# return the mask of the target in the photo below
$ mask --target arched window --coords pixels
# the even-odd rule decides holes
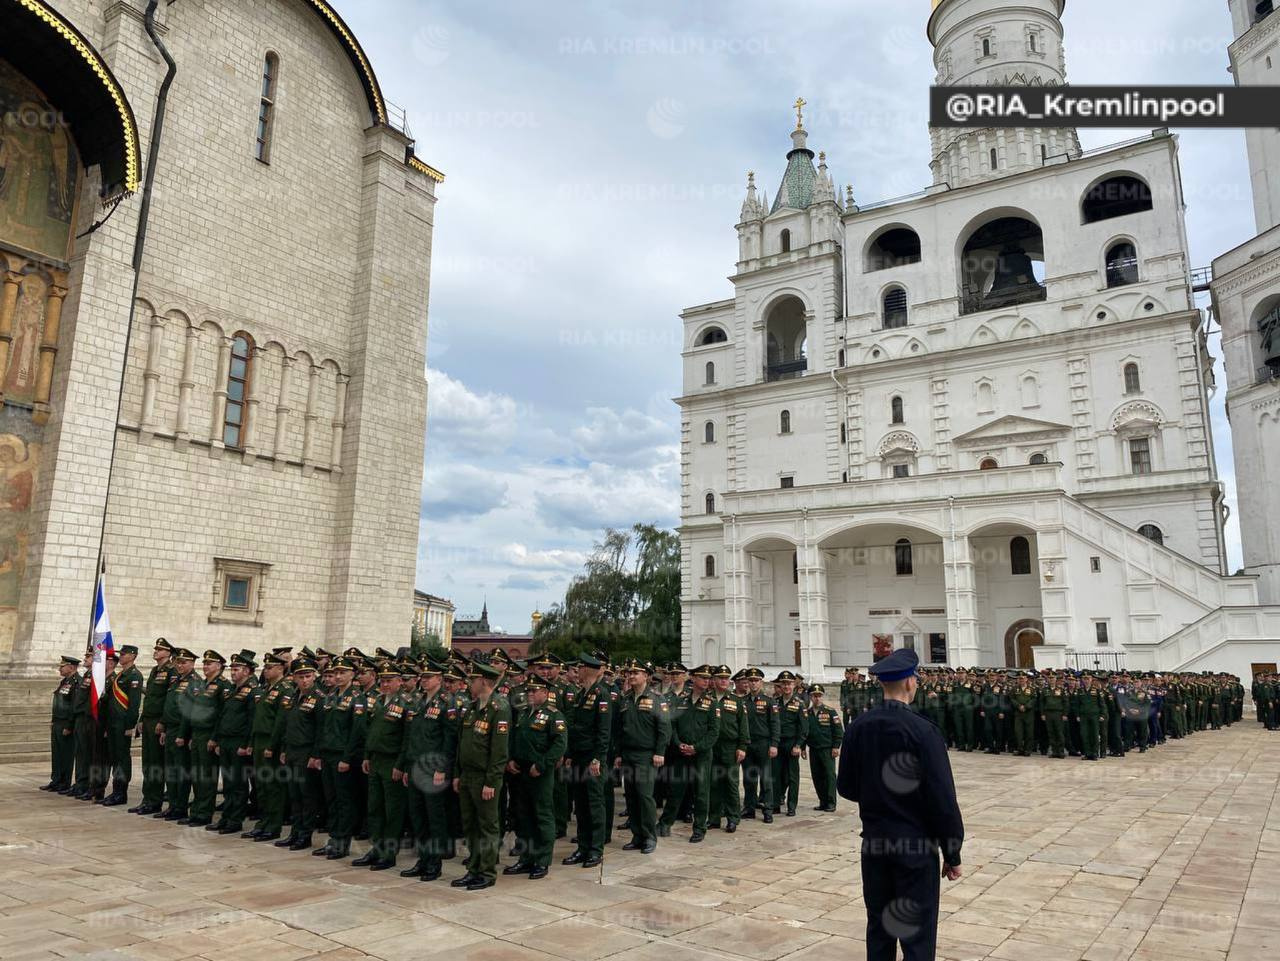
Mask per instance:
[[[1046,276],[1044,237],[1039,225],[1024,217],[1006,216],[995,218],[974,229],[965,242],[959,263],[961,312],[965,314],[995,309],[1003,309],[1014,305],[1045,300],[1047,296],[1044,280]]]
[[[247,426],[245,413],[250,385],[252,345],[248,335],[241,333],[233,338],[227,385],[227,397],[223,440],[226,447],[241,448],[243,441],[243,433]]]
[[[994,408],[994,390],[992,384],[988,381],[981,381],[976,386],[976,392],[977,408],[979,412],[991,412]]]
[[[716,563],[714,555],[706,555],[704,562],[704,573],[706,577],[711,578],[716,576]]]
[[[1010,542],[1010,559],[1012,575],[1026,575],[1031,573],[1031,563],[1029,542],[1026,537],[1019,536],[1013,538]]]
[[[904,288],[896,286],[886,291],[883,298],[883,314],[882,321],[884,329],[901,328],[908,325],[908,315],[907,294]]]
[[[1037,41],[1035,32],[1028,35],[1029,46],[1030,52],[1037,52]]]
[[[895,545],[895,559],[896,575],[901,576],[908,576],[913,574],[912,542],[904,538],[898,540]]]
[[[705,366],[705,385],[712,385],[716,383],[715,374],[715,366],[714,362],[707,362]]]
[[[1029,464],[1033,466],[1045,465],[1048,462],[1045,454],[1037,452],[1032,455],[1029,460]]]
[[[891,423],[896,424],[900,424],[904,423],[904,407],[902,398],[898,396],[891,397]]]
[[[919,263],[921,259],[921,240],[914,230],[903,227],[888,229],[881,234],[869,245],[865,261],[866,272],[871,272],[904,265]]]
[[[1023,377],[1020,382],[1021,394],[1021,401],[1024,408],[1038,407],[1039,401],[1038,379],[1033,375],[1028,374]]]
[[[996,171],[998,168],[998,156],[996,148],[991,148],[989,153],[990,165],[991,171]]]
[[[1137,256],[1135,246],[1126,240],[1114,244],[1106,251],[1105,263],[1107,288],[1112,288],[1133,284],[1139,281]]]
[[[1163,534],[1160,528],[1152,524],[1145,524],[1138,528],[1138,533],[1144,537],[1160,545],[1164,544]]]
[[[1105,179],[1089,189],[1082,200],[1083,222],[1087,224],[1154,209],[1150,187],[1141,179],[1126,175],[1119,175]]]
[[[837,357],[838,363],[838,367],[845,367],[845,349],[839,349]]]
[[[979,468],[981,470],[991,470],[998,469],[999,465],[996,459],[988,457],[983,459],[980,463]]]
[[[1124,382],[1124,389],[1126,394],[1132,394],[1141,392],[1140,373],[1137,363],[1130,362],[1125,365],[1123,370]]]
[[[716,513],[715,506],[715,496],[712,492],[705,495],[705,514],[712,514]]]
[[[842,422],[840,426],[840,444],[847,444],[847,425]]]
[[[789,252],[791,249],[791,235],[789,229],[784,228],[780,234],[780,246],[781,252]]]
[[[982,54],[984,57],[991,56],[992,50],[991,42],[989,38],[983,38],[982,45]]]
[[[779,427],[780,433],[785,434],[791,433],[791,415],[788,409],[780,412],[779,423]]]
[[[270,163],[271,142],[274,122],[274,109],[279,69],[279,59],[275,53],[267,53],[264,60],[256,145],[256,159],[264,163]]]
[[[728,338],[724,329],[717,326],[709,328],[703,332],[698,341],[698,346],[702,346],[707,345],[727,342]]]
[[[709,444],[715,442],[715,427],[714,422],[709,421],[704,424],[704,442]]]

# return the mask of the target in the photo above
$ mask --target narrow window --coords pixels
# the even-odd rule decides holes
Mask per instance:
[[[840,429],[840,444],[847,444],[847,425],[841,422]]]
[[[895,478],[904,478],[909,476],[909,464],[896,464],[892,466],[892,476]]]
[[[996,171],[998,168],[998,156],[996,148],[991,148],[989,153],[990,159],[990,166],[992,171]]]
[[[713,362],[707,362],[705,366],[705,385],[715,385],[715,366]]]
[[[1135,363],[1129,363],[1125,365],[1123,373],[1125,394],[1130,394],[1139,393],[1141,390],[1139,366]]]
[[[780,238],[781,252],[790,252],[791,248],[791,237],[789,229],[784,229],[781,231]]]
[[[984,38],[982,42],[983,57],[990,56],[992,51],[990,38]]]
[[[248,610],[250,601],[251,578],[228,575],[225,584],[224,607],[235,610]]]
[[[798,552],[793,552],[793,583],[798,585]]]
[[[891,400],[891,423],[896,424],[904,424],[904,407],[902,398],[899,396],[894,396]]]
[[[1152,464],[1150,446],[1150,438],[1133,438],[1129,443],[1132,474],[1152,474]]]
[[[1047,458],[1045,454],[1041,453],[1034,453],[1029,460],[1029,465],[1036,466],[1047,464]]]
[[[982,470],[991,470],[998,469],[999,465],[996,459],[992,458],[985,458],[980,462],[979,469]]]
[[[1138,528],[1138,533],[1142,536],[1160,545],[1164,545],[1163,534],[1160,528],[1152,524],[1145,524]]]
[[[1032,52],[1037,52],[1037,44],[1036,35],[1032,32],[1029,36],[1029,47]]]
[[[1090,569],[1092,573],[1100,573],[1102,569],[1101,560],[1100,556],[1090,556]]]
[[[704,442],[710,444],[715,442],[715,427],[713,422],[709,421],[704,424]]]
[[[1042,143],[1040,146],[1040,152],[1042,164],[1047,163],[1047,145]]]
[[[705,514],[712,514],[716,513],[715,508],[715,495],[709,492],[705,497]]]
[[[906,327],[908,323],[908,307],[906,290],[900,287],[893,287],[885,293],[883,300],[883,312],[882,323],[884,328],[891,329]]]
[[[710,578],[716,576],[716,563],[713,555],[706,555],[704,563],[704,572],[706,577]]]
[[[779,429],[781,434],[787,434],[791,433],[791,416],[789,410],[783,410],[780,414]]]
[[[904,538],[897,541],[895,547],[895,557],[896,575],[901,576],[908,576],[913,574],[912,546],[910,541]]]
[[[270,163],[270,157],[279,62],[276,54],[268,53],[264,60],[256,145],[256,159],[263,163]]]
[[[238,334],[233,340],[227,387],[227,398],[223,442],[227,447],[239,449],[242,445],[243,433],[246,427],[245,408],[249,391],[251,356],[251,345],[246,334]]]
[[[1031,573],[1030,547],[1027,538],[1019,536],[1012,539],[1010,543],[1010,558],[1012,575],[1027,575]]]
[[[848,472],[842,472],[842,483],[848,483]]]
[[[1106,280],[1108,289],[1137,283],[1139,279],[1136,249],[1132,243],[1126,242],[1119,242],[1109,248],[1106,255]]]
[[[1109,623],[1105,621],[1097,621],[1095,624],[1095,631],[1096,643],[1099,645],[1105,645],[1109,644]]]
[[[838,351],[838,367],[845,367],[845,352],[843,348]]]
[[[780,487],[783,489],[789,489],[794,488],[794,476],[785,476],[780,479]]]

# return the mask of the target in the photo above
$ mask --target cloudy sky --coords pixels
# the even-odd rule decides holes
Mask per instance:
[[[453,599],[461,614],[477,612],[487,595],[492,622],[514,633],[528,629],[530,611],[557,601],[602,527],[646,521],[674,527],[677,520],[680,309],[729,296],[745,170],[754,169],[772,195],[784,166],[795,96],[804,95],[811,146],[825,150],[837,184],[851,183],[860,204],[909,193],[928,185],[927,88],[933,77],[925,1],[881,3],[683,0],[644,4],[575,0],[548,5],[483,0],[446,4],[425,0],[338,0],[337,5],[368,50],[388,98],[405,108],[422,157],[448,174],[437,210],[428,355],[430,402],[418,586]],[[1226,83],[1227,3],[1193,0],[1074,1],[1065,16],[1069,79],[1075,83]],[[1181,146],[1193,260],[1201,265],[1253,235],[1242,131],[1182,131]],[[1221,476],[1234,491],[1220,375],[1214,420]],[[1122,140],[1141,131],[1082,131],[1086,148]],[[1238,565],[1238,529],[1233,519],[1230,535]]]

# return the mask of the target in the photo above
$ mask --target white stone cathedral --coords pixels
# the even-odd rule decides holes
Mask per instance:
[[[1242,674],[1280,647],[1280,608],[1259,607],[1259,578],[1227,571],[1224,497],[1214,458],[1208,407],[1213,378],[1204,320],[1194,303],[1176,137],[1166,131],[1084,153],[1074,129],[934,129],[931,187],[912,197],[861,208],[837,190],[821,153],[814,159],[799,100],[781,185],[770,203],[748,174],[732,298],[684,310],[682,425],[683,635],[686,661],[797,666],[807,677],[836,676],[843,665],[866,665],[891,647],[914,646],[925,664],[1233,669]],[[1066,83],[1061,0],[936,0],[928,26],[940,85]],[[1252,508],[1241,485],[1242,509],[1280,514],[1275,488]],[[1278,560],[1276,539],[1255,550],[1250,570]],[[1280,381],[1266,379],[1274,418],[1280,415]],[[1271,230],[1272,274],[1280,262]],[[1280,200],[1268,199],[1272,228]]]

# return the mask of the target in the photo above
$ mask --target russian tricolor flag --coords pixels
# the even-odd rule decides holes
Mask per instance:
[[[93,636],[92,687],[90,707],[96,722],[98,718],[99,700],[105,688],[107,669],[107,658],[115,653],[105,596],[105,571],[102,571],[98,580],[95,603]]]

